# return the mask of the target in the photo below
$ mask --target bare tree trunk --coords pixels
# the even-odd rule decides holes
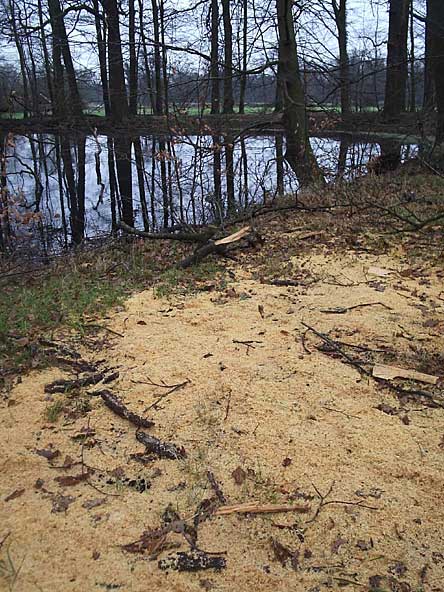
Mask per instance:
[[[222,7],[224,31],[224,54],[223,85],[224,92],[223,103],[223,113],[229,114],[234,112],[233,83],[233,67],[232,63],[233,59],[232,42],[232,27],[230,5],[231,4],[230,0],[222,0]]]
[[[309,140],[304,91],[300,75],[292,9],[293,4],[291,0],[276,0],[277,6],[279,41],[279,71],[283,105],[283,121],[286,139],[286,151],[285,158],[298,177],[300,183],[304,184],[323,181],[323,177],[312,151]]]
[[[99,14],[99,0],[93,0],[93,6],[95,14],[95,25],[97,40],[100,75],[105,115],[108,117],[111,111],[109,97],[108,78],[106,60],[106,41],[105,37],[106,33],[106,23],[102,32],[102,20]]]
[[[159,19],[159,12],[157,0],[152,0],[153,27],[154,31],[154,58],[155,80],[155,115],[163,115],[163,98],[162,81],[161,70],[162,64],[160,42]]]
[[[220,105],[219,62],[219,7],[218,0],[211,0],[211,54],[210,58],[211,96],[211,113],[215,114],[219,113]]]
[[[343,116],[349,115],[351,111],[350,92],[350,73],[348,52],[347,45],[347,7],[346,0],[339,0],[339,5],[337,0],[332,0],[332,4],[334,12],[338,36],[339,54],[340,81],[341,103],[341,111]]]
[[[415,61],[415,45],[414,22],[414,0],[410,0],[410,8],[409,12],[410,16],[410,112],[415,113],[416,111],[416,84]]]
[[[435,106],[435,91],[433,73],[431,54],[432,39],[431,38],[431,31],[429,13],[429,3],[427,0],[427,14],[425,26],[425,54],[424,77],[424,89],[422,110],[426,114],[433,113]]]
[[[428,0],[428,18],[430,27],[431,55],[431,65],[435,82],[436,96],[437,114],[436,135],[435,144],[441,146],[444,142],[444,3],[440,0]]]
[[[48,6],[53,36],[59,44],[66,72],[66,78],[69,91],[70,100],[66,110],[67,114],[77,117],[82,117],[83,113],[82,104],[77,84],[76,76],[68,39],[65,27],[63,15],[59,0],[48,0]]]
[[[135,30],[135,0],[129,0],[128,4],[129,14],[129,19],[128,23],[129,29],[129,59],[130,57],[129,66],[129,113],[132,117],[137,115],[138,99],[138,68],[136,51]]]
[[[239,113],[243,114],[245,110],[245,99],[247,79],[247,62],[248,40],[248,4],[247,0],[242,0],[242,71],[240,79],[239,109]]]
[[[390,0],[389,29],[388,40],[387,67],[384,108],[384,115],[387,120],[395,120],[399,119],[400,113],[405,111],[406,103],[406,91],[408,75],[408,63],[407,44],[410,0]]]
[[[147,93],[150,101],[151,107],[153,114],[155,111],[155,98],[152,85],[151,73],[149,63],[147,45],[146,37],[144,27],[143,4],[143,0],[139,0],[139,13],[140,31],[142,46],[143,57],[146,80],[147,88]]]
[[[103,5],[106,15],[108,26],[108,38],[107,43],[108,47],[109,87],[111,115],[115,122],[120,123],[128,117],[128,106],[124,73],[118,9],[117,0],[102,0]]]

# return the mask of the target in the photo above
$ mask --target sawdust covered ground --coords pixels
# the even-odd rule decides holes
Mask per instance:
[[[130,456],[144,449],[135,439],[135,428],[106,408],[100,398],[87,395],[103,385],[78,392],[78,412],[63,412],[55,423],[48,422],[47,408],[64,395],[46,395],[43,388],[54,379],[70,377],[55,367],[23,377],[0,408],[0,540],[7,536],[1,548],[1,589],[21,591],[157,590],[162,591],[238,590],[317,591],[341,588],[407,591],[444,590],[443,500],[444,412],[424,398],[403,399],[357,371],[301,322],[336,340],[368,349],[347,351],[370,365],[375,361],[442,375],[443,328],[442,267],[409,259],[407,249],[391,249],[335,248],[338,238],[289,229],[274,260],[268,251],[231,268],[229,282],[211,281],[194,295],[170,294],[168,298],[156,299],[152,290],[137,294],[107,320],[108,327],[118,333],[104,350],[84,353],[92,361],[120,371],[119,379],[108,387],[134,411],[156,421],[151,434],[186,448],[185,460],[156,459],[143,465]],[[121,545],[137,541],[144,531],[161,528],[168,504],[191,527],[200,502],[214,496],[206,471],[214,473],[228,504],[251,502],[305,506],[307,513],[212,516],[197,526],[198,548],[226,558],[226,569],[194,572],[160,571],[158,560],[190,547],[183,532],[167,534],[159,547],[137,554],[122,551]],[[296,287],[276,286],[261,282],[275,276],[299,280]],[[90,466],[90,479],[73,485],[55,478],[78,475]],[[168,390],[149,383],[173,385],[189,381],[152,406]],[[51,461],[35,451],[60,451]],[[339,313],[331,308],[370,304]],[[441,400],[439,384],[434,391],[435,400]]]

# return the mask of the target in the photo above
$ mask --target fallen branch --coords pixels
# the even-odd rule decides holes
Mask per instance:
[[[219,507],[213,514],[217,516],[228,515],[236,513],[266,514],[273,513],[292,512],[303,513],[307,513],[311,510],[309,506],[303,506],[274,504],[243,503],[245,504],[239,504]]]
[[[77,388],[80,388],[97,384],[106,378],[106,373],[97,373],[81,378],[72,380],[68,380],[62,379],[56,380],[51,383],[46,385],[44,389],[45,393],[53,394],[60,393],[65,393]]]
[[[158,564],[159,568],[163,570],[192,571],[190,572],[209,569],[221,570],[226,567],[226,562],[225,558],[217,556],[213,556],[201,551],[194,551],[189,553],[183,552],[179,552],[159,561]]]
[[[183,447],[180,448],[171,443],[163,442],[160,440],[143,432],[140,431],[136,433],[136,439],[146,447],[146,451],[155,454],[161,458],[165,458],[175,460],[185,458],[186,453]]]
[[[391,307],[381,302],[376,302],[374,303],[363,303],[348,307],[339,307],[323,308],[319,309],[321,313],[334,314],[344,314],[352,310],[359,308],[375,306],[381,306],[389,310],[393,310]]]
[[[227,501],[220,486],[215,477],[213,473],[209,470],[207,472],[207,477],[210,484],[215,494],[218,499],[222,504],[226,504]]]
[[[103,390],[95,393],[95,394],[101,397],[106,406],[119,416],[129,421],[140,429],[140,427],[149,428],[154,426],[154,422],[146,419],[130,411],[119,398],[115,394],[108,390]]]
[[[261,237],[249,227],[245,227],[234,233],[226,237],[216,240],[211,240],[197,249],[190,255],[184,259],[179,264],[180,267],[185,268],[189,267],[198,263],[211,254],[215,253],[216,254],[228,256],[230,252],[239,247],[237,243],[243,239],[245,239],[248,246],[262,241]]]
[[[120,221],[117,226],[125,232],[129,234],[152,240],[173,240],[186,242],[205,243],[214,236],[218,229],[214,227],[208,227],[205,231],[200,233],[192,232],[158,232],[152,233],[139,230],[128,225],[122,221]]]

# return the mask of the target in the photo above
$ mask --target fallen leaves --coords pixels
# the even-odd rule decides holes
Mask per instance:
[[[232,472],[232,476],[234,480],[237,485],[241,485],[245,482],[246,478],[246,472],[239,466]]]
[[[45,458],[49,461],[52,460],[60,455],[60,451],[51,447],[50,447],[46,449],[37,449],[35,450],[36,454]]]

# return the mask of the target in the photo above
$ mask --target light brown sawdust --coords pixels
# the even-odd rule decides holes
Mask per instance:
[[[235,278],[226,291],[157,300],[151,290],[132,296],[124,310],[113,315],[109,327],[125,336],[97,356],[120,371],[120,379],[111,387],[131,409],[141,413],[165,390],[146,384],[152,382],[173,384],[188,380],[189,384],[166,397],[150,415],[157,422],[152,434],[185,447],[188,455],[185,461],[156,460],[146,468],[130,459],[130,453],[143,451],[134,436],[135,429],[107,409],[98,397],[91,397],[92,409],[87,418],[49,424],[43,415],[48,404],[43,385],[64,375],[54,368],[24,376],[0,411],[0,539],[10,532],[2,550],[4,560],[6,547],[15,566],[21,568],[13,590],[57,592],[98,590],[145,591],[231,590],[294,591],[337,589],[368,589],[370,576],[381,575],[381,590],[444,590],[443,502],[444,410],[427,408],[419,401],[404,405],[410,424],[375,408],[382,402],[399,409],[396,397],[339,360],[315,349],[320,340],[307,334],[308,354],[301,345],[302,321],[343,340],[376,348],[389,345],[402,359],[415,360],[410,345],[419,343],[430,352],[442,351],[443,339],[437,327],[427,327],[428,312],[442,321],[441,284],[432,268],[417,295],[418,279],[400,275],[406,263],[399,258],[350,252],[335,256],[321,251],[304,259],[293,257],[318,280],[308,287],[276,287],[255,281],[248,267],[234,268]],[[120,545],[137,540],[144,530],[160,527],[162,510],[170,503],[184,519],[192,518],[200,501],[213,495],[205,471],[212,470],[229,502],[309,503],[309,515],[294,514],[214,517],[199,526],[199,549],[226,554],[227,568],[220,572],[177,573],[160,571],[156,560],[122,552]],[[72,436],[88,423],[95,432],[95,446],[83,449],[84,462],[96,469],[92,482],[100,491],[85,483],[61,488],[54,477],[81,472],[79,466],[66,470],[53,467],[34,451],[51,445],[62,453],[52,464],[61,465],[66,454],[78,460],[82,447]],[[121,466],[127,477],[151,480],[151,488],[140,493],[118,483],[108,484],[109,472]],[[271,538],[299,553],[299,569],[282,566],[273,555]],[[386,304],[355,309],[341,315],[320,313],[320,308],[372,303]],[[315,489],[323,494],[333,487],[327,501],[361,502],[369,508],[343,503],[327,504],[311,523],[320,501]],[[61,494],[76,498],[64,513],[51,513],[54,496]],[[373,265],[394,271],[385,278],[370,277],[366,271]],[[247,473],[244,483],[237,486],[231,474],[239,466]],[[105,498],[104,504],[87,510],[84,501]],[[171,537],[184,551],[189,547],[180,534]],[[5,497],[23,488],[23,495],[6,502]],[[0,588],[8,590],[7,578],[1,579]],[[44,480],[43,487],[35,488],[36,479]],[[252,341],[251,347],[233,341]]]

